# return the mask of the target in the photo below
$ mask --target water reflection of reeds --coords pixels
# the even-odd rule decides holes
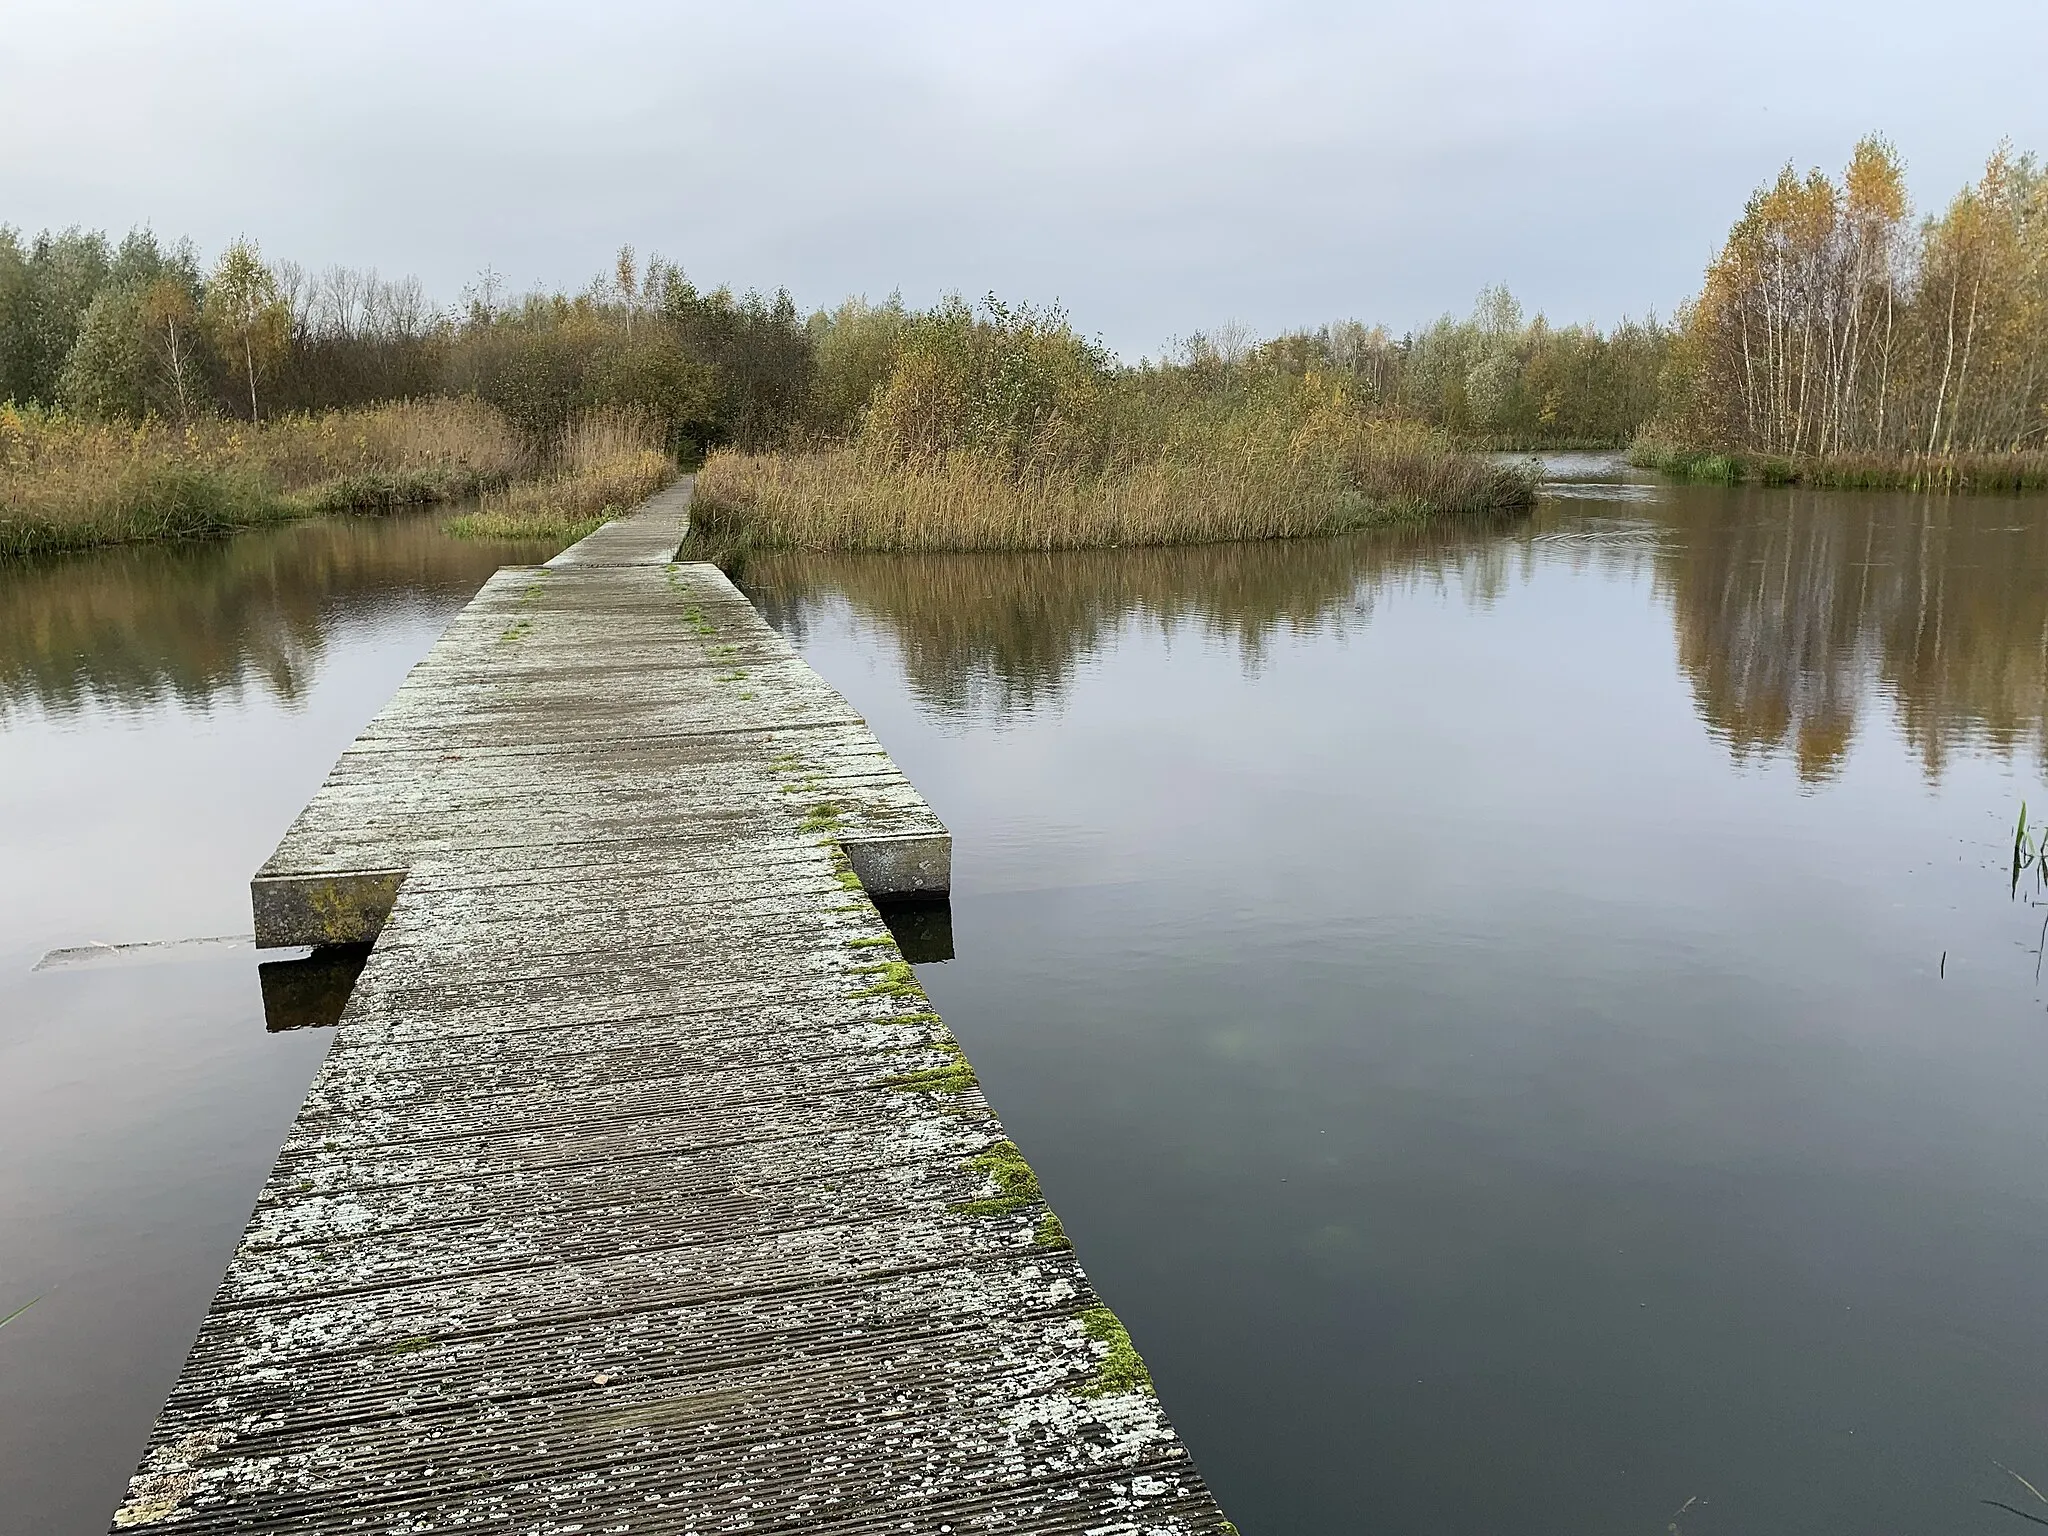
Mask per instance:
[[[1680,664],[1703,720],[1737,757],[1785,751],[1809,782],[1833,776],[1873,701],[1888,701],[1931,780],[1960,748],[2048,753],[2048,503],[1976,497],[1664,486],[1651,503],[1560,497],[1531,521],[1490,529],[1457,526],[1388,531],[1337,539],[1031,555],[783,556],[756,559],[747,588],[780,625],[800,636],[821,601],[841,600],[892,635],[917,696],[940,710],[1005,712],[1057,699],[1079,665],[1125,624],[1190,625],[1234,641],[1254,665],[1276,630],[1340,629],[1365,623],[1385,592],[1437,587],[1482,607],[1541,565],[1649,578],[1672,612]]]
[[[1255,662],[1278,630],[1341,629],[1368,619],[1376,597],[1392,584],[1454,586],[1482,604],[1507,585],[1521,545],[1469,525],[1384,531],[1338,538],[1066,552],[873,556],[793,554],[753,557],[744,573],[747,592],[779,628],[801,639],[820,601],[841,600],[888,631],[900,650],[911,687],[922,701],[945,712],[990,709],[999,714],[1057,699],[1077,668],[1118,630],[1136,621],[1165,630],[1189,624],[1232,640]]]
[[[93,703],[137,707],[172,698],[194,706],[253,682],[282,699],[298,698],[322,656],[328,629],[338,620],[414,604],[428,591],[464,596],[503,562],[547,557],[541,547],[460,541],[446,535],[436,515],[319,520],[202,544],[124,547],[11,565],[0,576],[0,715],[28,706],[61,713]]]
[[[1125,626],[1193,627],[1235,643],[1254,666],[1279,631],[1342,632],[1368,624],[1377,602],[1392,591],[1436,590],[1482,608],[1543,565],[1651,580],[1673,616],[1679,662],[1702,718],[1736,755],[1787,752],[1809,782],[1834,775],[1873,702],[1888,704],[1931,780],[1959,750],[2048,752],[2048,501],[1983,497],[1678,486],[1648,505],[1556,498],[1530,519],[1490,529],[1463,523],[1312,540],[1031,554],[755,557],[745,584],[771,618],[799,636],[824,602],[843,601],[894,638],[917,696],[940,711],[1003,713],[1057,700],[1079,667]],[[463,596],[501,563],[545,558],[547,548],[450,540],[433,516],[317,521],[200,545],[124,548],[9,568],[0,578],[0,714],[29,705],[60,712],[94,702],[133,706],[171,698],[194,704],[253,683],[287,700],[301,692],[336,620],[417,603],[425,592]]]

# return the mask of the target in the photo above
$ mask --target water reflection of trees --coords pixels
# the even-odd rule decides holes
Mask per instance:
[[[1658,585],[1672,602],[1681,662],[1706,721],[1739,753],[1789,748],[1804,778],[1822,780],[1839,769],[1868,694],[1886,695],[1931,780],[1957,749],[1980,743],[2007,755],[2022,745],[2048,750],[2048,506],[1999,498],[1780,491],[1698,491],[1675,494],[1667,504],[1669,534],[1658,559]]]
[[[987,709],[999,715],[1057,698],[1077,668],[1116,631],[1136,622],[1165,630],[1190,624],[1233,641],[1256,666],[1271,636],[1283,629],[1341,631],[1368,618],[1378,597],[1392,588],[1453,588],[1477,604],[1489,603],[1533,556],[1526,544],[1481,527],[1453,525],[1337,538],[1188,547],[1015,554],[756,557],[745,574],[746,591],[781,629],[801,639],[820,603],[838,597],[885,629],[899,645],[911,689],[924,703],[948,713]]]
[[[2028,500],[1703,488],[1675,489],[1613,521],[1587,518],[1588,503],[1551,504],[1536,522],[1495,530],[1456,525],[1326,540],[1033,555],[781,556],[757,560],[746,586],[773,619],[798,635],[821,603],[842,599],[896,638],[913,691],[938,710],[1005,713],[1057,698],[1086,659],[1126,626],[1193,627],[1234,642],[1254,666],[1277,632],[1358,628],[1389,592],[1436,589],[1481,607],[1542,564],[1650,571],[1673,613],[1680,662],[1705,722],[1738,753],[1788,751],[1809,781],[1833,774],[1874,697],[1887,700],[1931,779],[1962,748],[2048,749],[2048,503]],[[425,517],[307,523],[206,545],[117,550],[0,571],[0,709],[204,699],[253,682],[288,700],[305,688],[335,622],[415,604],[431,593],[458,602],[500,563],[545,558],[540,548],[452,541]]]
[[[428,592],[462,598],[500,564],[537,555],[531,547],[454,540],[430,517],[322,521],[251,533],[218,543],[105,550],[43,563],[0,567],[0,713],[30,705],[61,713],[91,702],[137,705],[173,698],[196,704],[254,680],[284,700],[299,696],[323,652],[326,632],[337,620],[417,603]]]
[[[1931,779],[1959,748],[2048,751],[2048,504],[2013,499],[1676,487],[1600,519],[1585,501],[1550,503],[1535,522],[1492,530],[1453,526],[1331,540],[1015,556],[777,557],[756,562],[746,585],[779,625],[800,636],[821,601],[842,599],[897,640],[912,690],[935,709],[1003,713],[1057,697],[1083,662],[1124,625],[1193,626],[1235,640],[1254,666],[1276,630],[1341,630],[1367,620],[1379,596],[1394,590],[1441,587],[1481,606],[1540,563],[1649,574],[1672,610],[1680,663],[1705,723],[1739,755],[1786,751],[1809,782],[1837,772],[1861,719],[1877,699],[1888,702]]]

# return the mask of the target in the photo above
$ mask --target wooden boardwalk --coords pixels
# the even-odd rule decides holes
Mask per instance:
[[[869,898],[945,892],[951,840],[858,718],[711,566],[671,564],[688,501],[679,487],[538,568],[503,570],[486,585],[337,766],[253,885],[265,943],[377,942],[113,1527],[204,1532],[941,1532],[1184,1533],[1229,1531],[941,1020],[932,1011]]]

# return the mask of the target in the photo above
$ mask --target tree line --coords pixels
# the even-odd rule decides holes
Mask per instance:
[[[1939,215],[1913,221],[1900,157],[1888,142],[1874,136],[1859,143],[1840,182],[1816,169],[1802,178],[1790,167],[1753,195],[1707,274],[1701,295],[1681,312],[1656,431],[1684,447],[1766,454],[1793,461],[1861,455],[1920,458],[2037,452],[2048,446],[2048,175],[2034,157],[1999,148],[1976,183],[1962,189]]]
[[[1002,336],[1010,361],[944,407],[964,424],[1023,409],[1074,429],[1080,401],[1095,429],[1116,430],[1121,414],[1096,409],[1105,389],[1126,401],[1233,401],[1335,380],[1360,411],[1423,423],[1467,444],[1527,448],[1643,442],[1647,451],[1764,456],[1794,465],[2037,453],[2048,448],[2048,170],[2003,147],[1939,215],[1914,221],[1897,152],[1876,137],[1859,143],[1842,178],[1787,169],[1750,199],[1694,298],[1667,327],[1654,316],[1604,329],[1528,317],[1505,288],[1484,292],[1472,312],[1402,334],[1350,320],[1258,340],[1236,326],[1192,336],[1161,360],[1124,365],[1059,321],[1044,337],[1004,317],[1037,313],[985,302],[977,331],[957,299],[916,311],[894,298],[802,314],[789,295],[698,288],[675,263],[626,250],[582,291],[507,296],[488,273],[451,309],[435,308],[416,280],[268,262],[245,240],[203,265],[189,241],[167,245],[145,230],[119,241],[77,230],[26,237],[0,225],[0,399],[103,418],[188,422],[200,414],[252,418],[448,393],[491,403],[535,443],[549,443],[589,411],[624,408],[651,422],[674,454],[797,446],[852,437],[878,405],[894,420],[921,397],[906,370],[928,369],[979,334]]]
[[[698,288],[675,263],[622,250],[612,268],[580,292],[507,296],[487,272],[453,309],[436,309],[418,282],[339,267],[312,272],[291,262],[267,263],[253,243],[238,240],[207,265],[188,240],[169,244],[142,230],[119,241],[79,229],[27,238],[0,225],[0,399],[105,419],[189,421],[202,414],[253,418],[444,394],[473,395],[495,406],[535,441],[548,441],[590,410],[625,407],[654,419],[676,453],[689,456],[719,445],[760,448],[850,436],[912,343],[936,333],[962,335],[958,299],[924,310],[857,299],[804,315],[784,290],[770,295]],[[1512,445],[1625,442],[1650,414],[1669,335],[1653,320],[1604,332],[1525,318],[1506,290],[1491,290],[1467,320],[1448,317],[1405,337],[1351,320],[1256,343],[1233,328],[1191,338],[1164,360],[1123,368],[1095,343],[1084,348],[1090,376],[1126,373],[1180,390],[1230,395],[1268,380],[1341,375],[1359,403],[1375,413],[1417,419],[1460,438]],[[991,300],[982,313],[1000,332],[1007,309]]]
[[[721,442],[764,443],[788,434],[808,408],[817,344],[789,297],[697,290],[673,264],[655,260],[642,270],[630,251],[621,252],[615,271],[579,295],[537,294],[504,301],[487,275],[454,311],[433,307],[419,283],[336,266],[315,273],[290,262],[268,264],[253,244],[238,240],[206,267],[188,240],[168,245],[140,230],[116,244],[102,234],[75,230],[25,238],[0,225],[0,400],[98,418],[189,422],[199,416],[264,417],[444,394],[473,395],[495,406],[536,441],[549,441],[590,411],[623,406],[654,419],[679,453]]]
[[[1642,321],[1625,320],[1608,332],[1583,324],[1557,326],[1540,313],[1530,319],[1505,286],[1483,291],[1469,318],[1445,316],[1425,328],[1396,337],[1384,327],[1351,320],[1284,334],[1251,348],[1232,335],[1198,336],[1183,350],[1182,365],[1195,371],[1222,374],[1237,365],[1301,375],[1318,370],[1350,379],[1363,402],[1381,414],[1419,420],[1462,441],[1504,448],[1620,445],[1630,441],[1656,411],[1672,334],[1653,315]]]

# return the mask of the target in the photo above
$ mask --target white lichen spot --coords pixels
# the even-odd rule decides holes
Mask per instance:
[[[190,1498],[199,1483],[198,1462],[216,1453],[226,1439],[223,1433],[194,1432],[150,1452],[143,1465],[131,1481],[127,1498],[116,1512],[112,1524],[119,1530],[160,1523],[176,1514]]]

